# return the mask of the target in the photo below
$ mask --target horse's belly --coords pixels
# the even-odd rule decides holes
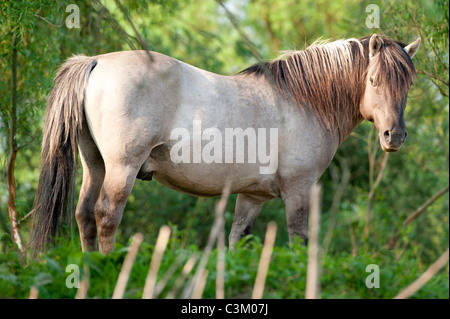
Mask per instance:
[[[255,164],[241,163],[176,163],[170,159],[170,149],[162,145],[155,148],[141,170],[140,174],[148,174],[151,170],[153,178],[162,184],[175,190],[180,191],[197,196],[216,196],[222,193],[227,182],[230,181],[231,185],[230,193],[249,193],[269,198],[279,197],[279,190],[274,175],[269,175],[259,174],[259,171]]]

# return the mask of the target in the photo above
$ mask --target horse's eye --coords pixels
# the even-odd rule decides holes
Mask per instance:
[[[371,76],[370,81],[371,85],[375,87],[376,85],[374,80]]]

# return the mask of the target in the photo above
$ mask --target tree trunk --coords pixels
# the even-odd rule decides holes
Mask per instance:
[[[8,203],[8,215],[10,220],[11,234],[13,241],[17,246],[18,251],[22,253],[23,247],[18,227],[16,205],[15,207],[16,195],[16,190],[14,172],[15,163],[18,150],[17,144],[15,139],[17,120],[17,46],[17,37],[14,32],[12,42],[11,69],[12,70],[11,81],[11,94],[12,92],[10,114],[9,141],[10,155],[8,163],[8,169],[7,173],[9,198]]]

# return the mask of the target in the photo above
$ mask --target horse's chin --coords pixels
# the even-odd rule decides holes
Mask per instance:
[[[397,147],[391,147],[384,145],[384,144],[380,139],[380,145],[383,151],[386,152],[395,152],[399,151],[400,147],[396,148]]]

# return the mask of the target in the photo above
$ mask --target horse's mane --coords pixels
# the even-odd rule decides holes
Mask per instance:
[[[378,84],[391,91],[391,96],[396,99],[402,98],[411,85],[415,74],[414,66],[408,54],[402,49],[405,44],[383,37],[380,52],[375,56],[370,70],[368,70],[369,60],[369,43],[370,35],[359,39],[338,40],[333,42],[323,41],[317,41],[304,50],[289,52],[270,62],[264,62],[256,64],[240,72],[239,74],[258,77],[263,76],[270,82],[287,98],[292,98],[301,109],[308,107],[314,112],[321,123],[327,125],[332,129],[339,129],[340,121],[357,121],[362,119],[359,109],[360,101],[365,90],[366,76],[368,72],[373,75],[373,80]]]

